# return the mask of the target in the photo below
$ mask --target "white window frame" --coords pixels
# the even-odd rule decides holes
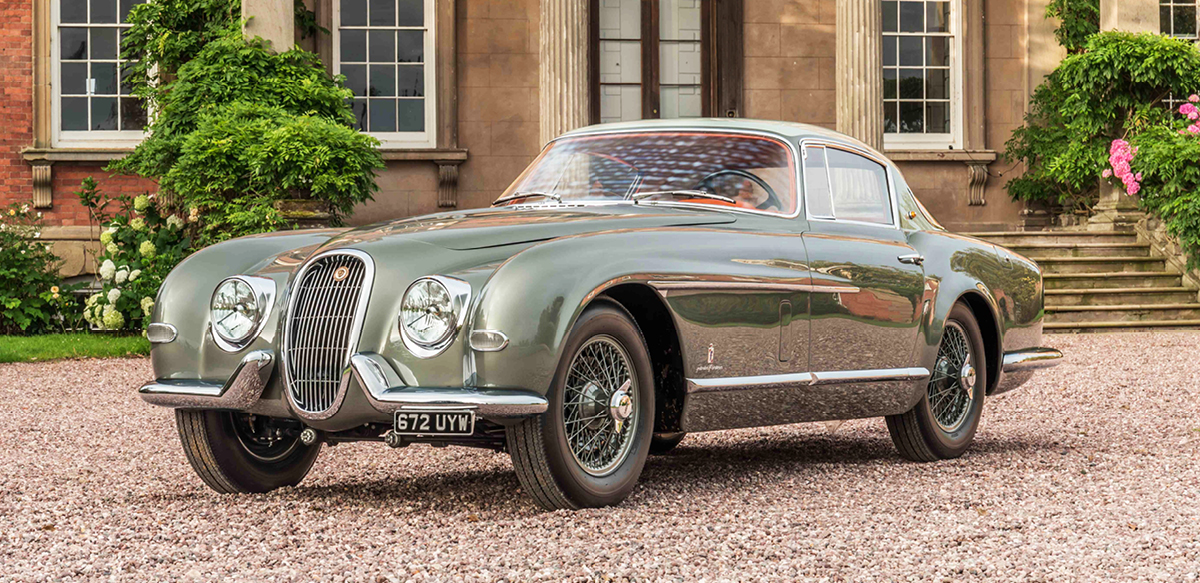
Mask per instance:
[[[51,50],[50,85],[52,90],[51,101],[51,126],[52,130],[51,143],[53,147],[77,148],[116,149],[133,148],[140,144],[148,135],[145,131],[117,130],[104,130],[66,131],[62,130],[61,57],[60,27],[80,26],[89,27],[95,26],[90,24],[68,23],[64,24],[60,22],[60,1],[51,0],[51,15],[50,38]],[[120,82],[120,67],[118,67],[118,85]],[[152,122],[148,113],[147,125]],[[119,23],[111,27],[121,28]],[[118,1],[118,15],[120,7]]]
[[[425,128],[423,132],[363,132],[378,139],[383,149],[431,149],[436,148],[437,133],[436,129],[437,111],[437,77],[436,32],[437,28],[436,7],[436,0],[424,0],[425,23],[422,29],[426,32],[424,40],[425,116]],[[335,75],[341,74],[341,0],[331,0],[333,8],[333,24],[331,32],[333,56],[332,67]],[[416,27],[400,27],[400,29],[416,30]],[[368,27],[349,27],[369,30]]]
[[[1200,41],[1200,34],[1195,33],[1188,35],[1183,35],[1175,34],[1174,27],[1174,14],[1176,8],[1182,8],[1191,7],[1196,9],[1197,29],[1200,33],[1200,3],[1195,0],[1167,0],[1170,2],[1164,5],[1160,3],[1160,10],[1165,7],[1169,8],[1169,12],[1171,19],[1169,22],[1160,22],[1160,29],[1163,34],[1175,38],[1194,41],[1195,42]]]
[[[964,88],[965,68],[963,33],[965,26],[963,15],[963,0],[950,0],[950,119],[950,133],[922,134],[884,133],[884,150],[931,150],[962,149],[964,141],[964,105],[965,93]],[[885,33],[891,35],[897,33]]]

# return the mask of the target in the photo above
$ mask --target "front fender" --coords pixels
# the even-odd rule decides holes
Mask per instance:
[[[172,270],[160,288],[151,321],[171,324],[179,332],[172,343],[155,345],[150,352],[155,378],[159,380],[200,380],[224,382],[239,365],[243,356],[255,350],[273,348],[278,330],[278,319],[289,276],[303,259],[341,230],[309,230],[239,238],[208,247],[191,255]],[[253,275],[273,279],[276,284],[275,302],[260,335],[238,354],[230,354],[220,349],[209,338],[209,302],[218,283],[231,275]]]

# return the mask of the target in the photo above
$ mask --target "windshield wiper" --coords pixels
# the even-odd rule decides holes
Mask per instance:
[[[736,204],[733,199],[704,191],[682,189],[680,190],[669,190],[645,192],[640,192],[635,194],[630,197],[635,202],[648,198],[661,195],[680,196],[691,198],[699,198],[716,200],[732,204]]]
[[[508,202],[521,199],[535,197],[548,198],[552,199],[558,203],[562,204],[562,198],[559,194],[548,192],[530,191],[528,192],[519,192],[509,196],[498,199],[492,203],[492,206],[496,206]]]

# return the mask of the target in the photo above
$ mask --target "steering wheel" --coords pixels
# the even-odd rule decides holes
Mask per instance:
[[[757,207],[757,210],[767,210],[773,206],[781,210],[785,209],[782,203],[771,186],[764,180],[758,176],[750,172],[738,169],[723,169],[709,174],[702,179],[699,184],[708,187],[708,191],[713,191],[711,181],[715,178],[724,175],[732,175],[748,179],[764,189],[767,195],[767,199]]]

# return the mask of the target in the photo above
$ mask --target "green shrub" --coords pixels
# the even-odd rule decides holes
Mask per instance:
[[[1070,53],[1078,53],[1083,51],[1088,37],[1100,31],[1099,21],[1100,17],[1099,0],[1051,0],[1047,7],[1046,18],[1059,19],[1060,25],[1055,31],[1056,40]]]
[[[141,330],[148,324],[155,298],[164,278],[190,251],[190,242],[184,220],[173,214],[164,216],[155,195],[142,195],[112,199],[120,207],[99,237],[103,249],[97,258],[101,290],[87,299],[83,311],[84,319],[95,327],[105,330]]]
[[[29,205],[14,203],[0,210],[0,334],[33,333],[69,329],[72,325],[71,319],[62,315],[74,313],[72,291],[75,287],[64,286],[58,272],[61,262],[50,250],[50,245],[41,240],[41,214],[30,209]]]
[[[187,203],[196,208],[204,219],[199,241],[203,245],[219,242],[237,233],[268,231],[284,227],[286,223],[272,205],[273,201],[293,198],[325,200],[337,215],[348,214],[355,204],[369,199],[376,188],[372,171],[383,164],[376,139],[319,115],[296,115],[282,108],[237,102],[205,114],[194,131],[187,136],[178,160],[162,178],[159,186],[168,191],[187,194]]]
[[[374,170],[383,166],[376,140],[353,130],[354,117],[347,103],[352,93],[342,85],[342,79],[330,77],[315,54],[298,49],[274,53],[259,39],[245,40],[239,15],[240,3],[234,0],[203,0],[195,4],[181,0],[152,0],[130,13],[132,41],[123,44],[123,58],[138,61],[132,77],[135,93],[156,105],[148,136],[130,155],[109,165],[110,170],[152,178],[184,209],[195,210],[200,222],[196,243],[203,246],[229,238],[288,227],[273,204],[283,198],[305,198],[329,203],[336,220],[358,203],[370,200],[376,188]],[[304,31],[316,34],[315,17],[297,1],[296,14]]]
[[[1111,142],[1127,133],[1139,117],[1143,118],[1172,93],[1186,95],[1200,86],[1200,51],[1189,42],[1151,34],[1105,32],[1090,36],[1082,52],[1069,55],[1034,93],[1025,125],[1015,131],[1007,144],[1006,158],[1026,164],[1025,174],[1008,182],[1009,195],[1018,200],[1039,201],[1085,208],[1094,204],[1098,191],[1098,176],[1104,168]]]

